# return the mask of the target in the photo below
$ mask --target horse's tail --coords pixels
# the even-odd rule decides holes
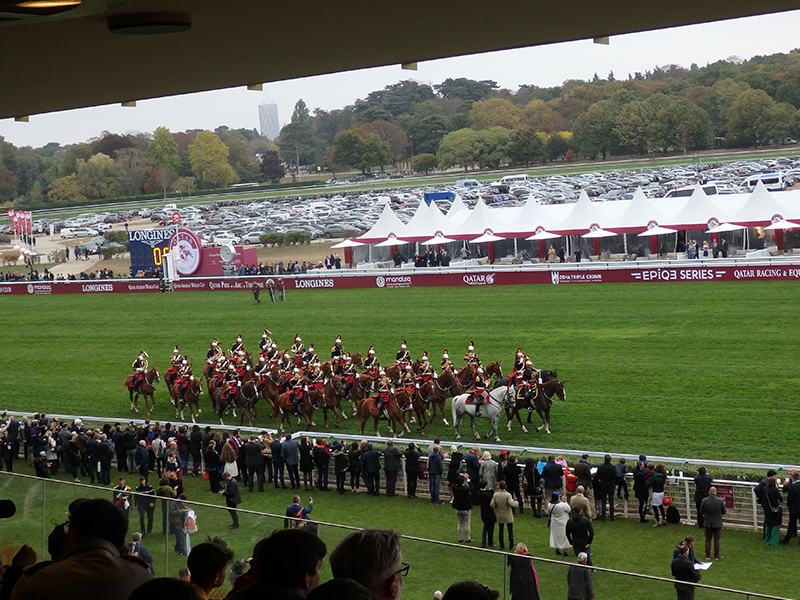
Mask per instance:
[[[455,423],[457,418],[457,400],[458,396],[452,398],[451,405],[451,410],[453,423]]]

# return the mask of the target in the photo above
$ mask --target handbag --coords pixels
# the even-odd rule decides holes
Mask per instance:
[[[673,500],[671,496],[668,492],[665,492],[663,503],[664,506],[672,506],[673,504]]]
[[[768,491],[765,491],[764,493],[767,500],[768,505],[772,513],[775,514],[780,513],[781,509],[780,503],[778,506],[772,506],[769,495]]]

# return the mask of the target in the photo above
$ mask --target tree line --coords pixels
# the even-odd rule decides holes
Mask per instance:
[[[669,65],[618,79],[611,72],[604,79],[595,74],[591,80],[568,80],[552,88],[524,84],[515,91],[501,88],[492,80],[447,79],[436,86],[409,80],[390,85],[338,110],[311,109],[299,99],[290,120],[274,141],[261,138],[255,130],[218,128],[214,132],[196,130],[174,133],[161,126],[153,134],[121,135],[108,132],[85,143],[66,146],[52,143],[40,148],[18,148],[0,139],[0,202],[23,205],[51,202],[78,202],[90,199],[226,187],[235,182],[279,182],[288,172],[327,170],[335,174],[348,170],[372,171],[410,166],[419,173],[448,168],[491,168],[511,164],[526,165],[549,161],[696,150],[722,146],[745,147],[797,137],[800,124],[800,50],[743,60],[733,56],[702,67]]]

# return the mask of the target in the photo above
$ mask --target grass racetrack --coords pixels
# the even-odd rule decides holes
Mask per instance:
[[[504,443],[719,459],[796,462],[791,437],[780,433],[798,421],[796,338],[800,317],[795,307],[796,283],[714,283],[527,286],[288,292],[288,302],[255,304],[248,292],[3,297],[4,320],[0,385],[2,409],[127,417],[130,409],[122,384],[138,351],[145,349],[163,374],[175,343],[200,373],[211,338],[218,337],[226,350],[240,332],[248,349],[255,350],[264,327],[270,329],[281,348],[288,347],[297,332],[326,359],[337,333],[342,335],[346,351],[363,352],[373,343],[381,363],[390,364],[403,338],[415,359],[426,349],[437,367],[444,347],[458,366],[470,340],[484,363],[500,359],[506,373],[518,345],[542,368],[556,369],[566,384],[567,402],[554,404],[550,434],[500,431]],[[423,500],[314,492],[316,519],[358,526],[394,527],[404,534],[455,542],[455,517],[449,505],[432,506]],[[625,519],[595,524],[594,562],[598,566],[668,577],[674,544],[689,532],[698,537],[697,556],[702,557],[702,531],[681,524],[657,529]],[[796,568],[797,542],[777,548],[763,548],[759,534],[725,529],[723,533],[723,560],[704,573],[702,583],[795,597],[785,584]],[[402,595],[407,600],[426,600],[455,581],[473,578],[502,591],[502,558],[433,547],[404,540],[404,560],[413,565]],[[242,517],[242,529],[229,532],[227,512],[205,510],[198,520],[201,535],[222,535],[241,556],[249,556],[254,543],[277,524],[257,517]],[[675,598],[672,584],[643,582],[597,572],[594,587],[598,598]],[[545,519],[533,519],[527,509],[515,524],[515,539],[526,542],[532,555],[553,558]],[[265,494],[243,493],[243,508],[283,514],[293,492],[268,488]],[[542,599],[564,598],[566,568],[537,564]],[[158,535],[144,541],[159,561],[170,554],[169,575],[185,564]],[[223,504],[201,479],[187,478],[188,499]],[[155,418],[169,422],[174,416],[163,383],[157,387]],[[39,501],[42,485],[0,482],[0,486],[18,485],[32,507]],[[40,520],[6,530],[21,539],[42,534]],[[71,491],[49,490],[48,511],[60,512]],[[453,439],[453,429],[438,422],[426,428],[426,438]],[[342,534],[323,527],[321,535],[331,551]],[[480,517],[477,508],[472,515],[472,539],[480,539]],[[697,597],[734,599],[733,595],[700,590]],[[257,425],[274,427],[262,405]],[[201,421],[213,422],[207,394]],[[340,431],[356,433],[356,423],[344,420]],[[467,422],[461,425],[465,443],[472,445]],[[479,421],[479,431],[488,432],[488,421]],[[20,461],[20,471],[33,472]]]
[[[129,413],[126,391],[120,388],[138,351],[145,349],[163,374],[176,343],[200,375],[211,338],[217,337],[226,350],[241,332],[247,349],[255,352],[264,327],[271,330],[281,349],[290,346],[296,332],[326,360],[335,337],[341,333],[346,351],[365,352],[372,343],[382,364],[390,364],[403,338],[416,359],[426,350],[437,368],[445,347],[458,367],[471,339],[482,361],[501,360],[506,374],[519,345],[539,368],[557,369],[567,388],[567,402],[553,404],[550,437],[543,433],[501,432],[504,443],[716,459],[793,462],[797,454],[775,430],[785,423],[796,423],[800,410],[796,392],[800,377],[794,363],[800,319],[796,306],[797,283],[716,283],[525,286],[289,292],[286,303],[254,303],[249,292],[209,292],[158,294],[67,295],[3,298],[3,366],[0,378],[4,409],[122,417]],[[169,420],[174,417],[163,382],[157,387],[155,419]],[[453,430],[438,421],[426,428],[426,436],[453,440]],[[207,392],[203,399],[203,421],[213,422]],[[255,425],[274,426],[263,407]],[[342,432],[357,433],[353,419],[341,423]],[[482,434],[488,431],[488,421],[479,421]],[[468,432],[468,423],[462,423],[462,435]]]

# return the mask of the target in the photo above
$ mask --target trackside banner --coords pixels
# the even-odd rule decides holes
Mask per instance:
[[[709,266],[687,267],[682,266],[623,269],[560,269],[504,272],[481,271],[466,273],[388,273],[369,275],[363,274],[329,274],[323,271],[317,275],[285,276],[281,280],[287,290],[382,289],[443,286],[456,287],[474,287],[540,284],[550,285],[571,284],[656,282],[662,283],[696,281],[775,281],[800,280],[800,265],[772,266],[720,267]],[[90,294],[160,292],[158,280],[144,279],[112,280],[51,281],[45,282],[0,282],[0,295],[40,295],[86,293]],[[265,290],[271,282],[277,288],[280,284],[279,278],[274,276],[245,276],[241,277],[201,277],[183,278],[173,283],[173,291],[250,291],[254,284]]]

